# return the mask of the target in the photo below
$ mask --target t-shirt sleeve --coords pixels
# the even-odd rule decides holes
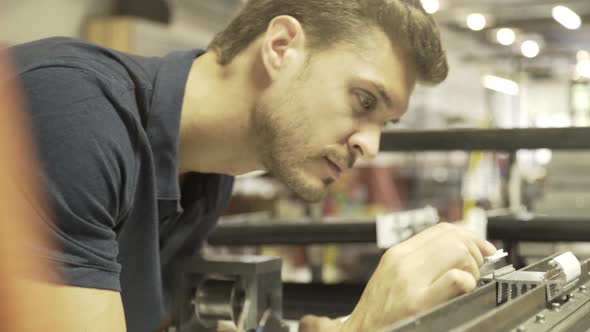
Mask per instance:
[[[130,193],[134,185],[135,171],[134,151],[130,131],[123,117],[123,113],[117,103],[117,94],[129,93],[123,88],[116,89],[94,73],[74,68],[53,67],[33,70],[19,75],[23,82],[25,100],[30,112],[34,136],[42,171],[42,182],[52,217],[42,221],[41,226],[48,229],[54,245],[53,249],[37,248],[39,254],[58,263],[61,280],[66,284],[77,286],[120,291],[119,275],[121,267],[117,260],[118,250],[116,230],[123,221],[130,206]]]

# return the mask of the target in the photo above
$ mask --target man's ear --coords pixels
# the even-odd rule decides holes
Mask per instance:
[[[271,80],[274,80],[278,73],[289,65],[293,63],[304,54],[305,38],[303,29],[299,21],[291,16],[282,15],[274,18],[270,22],[263,38],[261,53],[264,66]]]

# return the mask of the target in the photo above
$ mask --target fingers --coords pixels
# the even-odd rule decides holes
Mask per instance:
[[[424,273],[425,279],[430,285],[446,274],[449,270],[456,269],[462,270],[471,274],[474,279],[479,279],[479,265],[478,260],[482,262],[483,258],[476,245],[460,236],[456,235],[434,241],[419,254],[423,257],[418,260],[427,260],[428,264]]]
[[[497,250],[495,246],[489,242],[481,238],[474,233],[467,231],[465,231],[469,234],[471,241],[476,244],[483,256],[489,256],[494,254]]]
[[[431,242],[444,236],[454,235],[455,236],[459,235],[463,237],[465,241],[472,242],[478,248],[479,254],[474,250],[472,250],[474,257],[477,262],[483,262],[483,258],[480,259],[479,256],[487,256],[492,255],[496,252],[496,248],[489,242],[482,239],[474,233],[458,226],[443,222],[435,225],[417,234],[396,246],[399,253],[403,254],[431,244]]]
[[[451,269],[445,273],[428,287],[423,296],[423,305],[426,309],[447,301],[459,295],[472,291],[476,286],[476,280],[472,274],[460,269]]]
[[[471,243],[475,244],[482,256],[486,256],[493,255],[497,250],[494,245],[478,236],[477,234],[459,226],[449,225],[455,229],[453,231],[459,234],[464,237],[465,241],[469,241]],[[483,263],[483,258],[482,261]]]
[[[314,332],[333,331],[337,330],[341,324],[338,320],[333,320],[327,317],[321,317],[310,315],[306,315],[301,319],[299,323],[299,327],[298,332]]]
[[[465,245],[466,245],[471,255],[475,262],[477,267],[481,266],[483,264],[484,260],[484,256],[481,251],[477,244],[476,244],[472,241],[465,241]]]
[[[472,274],[474,278],[479,279],[479,267],[484,263],[484,256],[495,253],[495,247],[488,242],[480,238],[476,234],[457,226],[446,223],[440,223],[420,233],[399,245],[389,249],[396,252],[389,256],[394,256],[397,264],[403,267],[403,269],[412,271],[420,269],[424,271],[419,277],[424,281],[430,283],[439,278],[448,271],[454,268],[463,270]],[[421,268],[424,264],[428,266]]]
[[[217,332],[234,332],[238,331],[237,327],[236,326],[233,322],[229,321],[218,321],[217,326]]]
[[[479,267],[480,266],[472,256],[468,256],[465,260],[463,265],[460,269],[471,274],[476,281],[479,280],[480,276]]]

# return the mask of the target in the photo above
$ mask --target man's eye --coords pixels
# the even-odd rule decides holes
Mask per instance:
[[[383,125],[382,130],[392,130],[397,129],[399,124],[399,120],[392,120],[387,122]]]
[[[372,96],[366,93],[360,92],[358,92],[357,95],[358,100],[360,105],[364,111],[371,111],[375,109],[376,99]]]

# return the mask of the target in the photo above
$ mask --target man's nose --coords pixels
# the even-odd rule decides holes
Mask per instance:
[[[374,159],[379,152],[379,148],[381,133],[381,129],[378,125],[370,124],[363,124],[354,134],[349,137],[348,142],[349,147],[355,155],[356,159],[362,158],[367,161]]]

